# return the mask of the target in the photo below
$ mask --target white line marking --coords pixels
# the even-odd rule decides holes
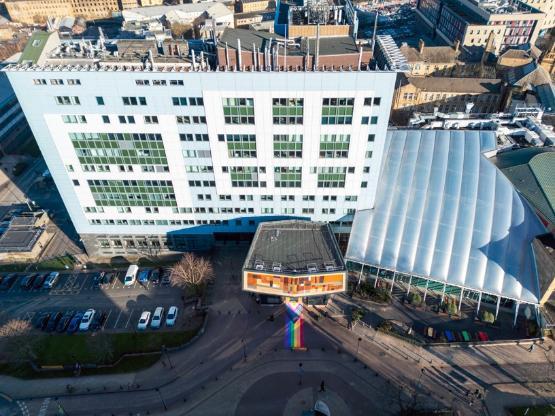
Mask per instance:
[[[125,326],[125,328],[127,328],[131,319],[134,309],[131,309],[130,312],[130,314]]]
[[[25,403],[21,401],[17,401],[17,403],[20,409],[23,416],[29,416],[29,411]]]
[[[119,277],[117,273],[115,273],[114,281],[111,287],[111,289],[114,289],[115,286],[118,281],[118,277]]]
[[[105,322],[102,328],[103,328],[108,324],[109,318],[112,312],[112,310],[111,308],[108,312]]]
[[[123,311],[121,309],[116,320],[115,325],[114,323],[114,328],[117,328],[117,325],[119,321],[121,315]]]
[[[45,416],[48,409],[51,398],[45,398],[43,402],[39,411],[38,416]]]

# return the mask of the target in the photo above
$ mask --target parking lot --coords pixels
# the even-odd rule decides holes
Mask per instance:
[[[112,271],[114,278],[109,284],[95,284],[95,277],[99,272],[78,272],[61,274],[57,283],[53,289],[31,288],[27,289],[19,285],[25,274],[19,273],[16,280],[9,289],[0,292],[0,308],[3,312],[0,317],[0,321],[4,322],[10,319],[21,319],[29,321],[35,326],[37,319],[44,313],[54,314],[58,312],[66,313],[73,312],[84,312],[92,307],[99,314],[106,313],[106,318],[101,330],[124,332],[136,330],[140,315],[144,310],[153,313],[156,307],[162,306],[166,313],[171,306],[177,306],[179,310],[178,318],[176,324],[173,328],[178,329],[183,328],[193,313],[191,302],[185,307],[181,289],[158,283],[154,284],[151,280],[141,283],[137,280],[133,285],[123,286],[123,278],[126,271]],[[168,330],[163,322],[161,330]]]

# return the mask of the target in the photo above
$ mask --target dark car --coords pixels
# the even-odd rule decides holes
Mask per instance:
[[[43,330],[45,329],[48,323],[51,316],[51,313],[47,312],[44,312],[40,314],[39,315],[35,322],[35,328]]]
[[[79,328],[79,325],[82,318],[84,314],[83,312],[77,312],[73,317],[70,322],[67,329],[67,333],[72,333],[76,332]]]
[[[170,269],[164,269],[162,274],[161,283],[163,285],[169,285],[171,280],[171,273],[172,273]]]
[[[56,328],[56,332],[61,333],[66,331],[73,316],[73,312],[66,312],[59,321]]]
[[[151,274],[151,276],[150,278],[153,285],[156,285],[160,283],[160,278],[161,274],[162,274],[160,269],[154,269]]]
[[[98,288],[103,281],[103,280],[105,273],[106,272],[102,272],[98,273],[95,273],[93,277],[93,286],[96,288]]]
[[[25,289],[30,289],[33,285],[35,279],[37,275],[35,274],[31,274],[23,277],[20,282],[20,287],[24,288]]]
[[[105,285],[107,285],[112,284],[115,278],[115,273],[110,272],[105,274],[102,280],[102,284]]]
[[[37,276],[34,281],[33,286],[34,289],[39,289],[43,287],[44,282],[48,276],[48,274],[43,274],[41,275],[37,275]]]
[[[97,312],[94,316],[93,322],[91,323],[90,328],[92,331],[102,330],[107,319],[107,313],[105,312],[98,313],[98,310]]]
[[[17,279],[17,276],[14,274],[9,274],[3,278],[1,283],[0,284],[0,290],[8,290],[14,283]]]
[[[58,313],[53,313],[50,317],[45,329],[48,332],[52,332],[56,329],[59,322],[63,315],[61,312],[56,312]]]

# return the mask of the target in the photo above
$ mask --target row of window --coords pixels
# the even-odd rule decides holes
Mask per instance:
[[[151,86],[149,85],[158,86],[164,86],[168,85],[173,86],[184,86],[184,81],[182,80],[169,80],[169,82],[166,80],[152,80],[151,84],[151,80],[145,79],[147,80],[135,80],[135,84],[138,86]]]
[[[72,85],[81,85],[81,81],[78,79],[50,79],[50,84],[53,85],[65,85],[63,84]],[[47,80],[45,79],[34,79],[33,81],[35,85],[45,85],[47,84]]]

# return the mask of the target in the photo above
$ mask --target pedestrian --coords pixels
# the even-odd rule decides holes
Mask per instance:
[[[325,384],[324,380],[322,380],[320,385],[320,389],[319,392],[325,392]]]

